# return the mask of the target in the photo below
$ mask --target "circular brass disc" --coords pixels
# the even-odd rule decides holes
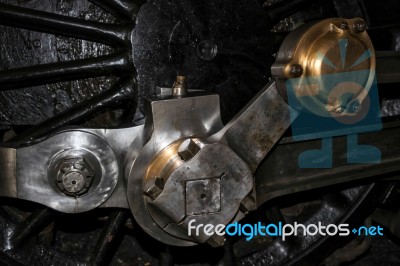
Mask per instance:
[[[340,107],[340,95],[336,94],[337,98],[332,95],[331,90],[341,83],[350,82],[359,83],[359,90],[354,91],[354,85],[347,93],[353,94],[352,102],[357,99],[361,104],[367,95],[373,83],[375,76],[375,55],[373,46],[366,31],[360,31],[358,26],[365,25],[363,20],[358,18],[352,19],[332,18],[312,24],[305,25],[288,35],[281,47],[276,62],[272,68],[272,73],[281,92],[286,96],[287,82],[290,82],[299,101],[308,111],[321,116],[340,116],[344,113],[337,111]],[[312,96],[312,101],[308,100],[303,102],[303,96]],[[293,70],[296,65],[296,72]]]

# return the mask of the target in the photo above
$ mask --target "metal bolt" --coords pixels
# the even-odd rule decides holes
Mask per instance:
[[[248,195],[241,203],[239,208],[240,210],[241,211],[246,214],[251,211],[255,209],[256,207],[255,200],[253,196],[252,195]]]
[[[348,23],[344,21],[340,23],[340,29],[345,30],[347,30],[349,27]]]
[[[353,100],[355,101],[351,101],[348,105],[347,104],[346,111],[352,113],[357,113],[361,110],[361,106],[358,100]]]
[[[361,33],[365,31],[366,29],[366,23],[364,21],[360,21],[360,22],[355,23],[353,27],[354,31],[355,32],[357,33]]]
[[[154,183],[143,193],[147,196],[154,200],[161,194],[164,188],[164,181],[163,179],[159,177],[155,177],[153,181]]]
[[[87,192],[91,185],[94,178],[94,171],[90,164],[82,157],[74,157],[70,158],[65,158],[58,163],[56,171],[57,175],[56,181],[59,188],[65,195],[74,197],[79,196]]]
[[[301,65],[297,64],[293,64],[290,69],[290,76],[294,78],[300,77],[303,73],[303,69]]]
[[[84,189],[86,178],[84,174],[82,172],[78,171],[70,171],[62,176],[62,184],[66,191],[70,193],[78,193]]]
[[[187,92],[186,77],[184,76],[177,76],[176,80],[173,85],[172,90],[172,97],[176,98],[180,98],[185,96],[189,93]]]

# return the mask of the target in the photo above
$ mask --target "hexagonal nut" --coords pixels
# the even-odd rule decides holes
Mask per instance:
[[[355,100],[351,102],[346,106],[346,111],[352,113],[357,113],[361,111],[361,106],[359,101],[357,100]]]
[[[360,21],[358,22],[353,25],[353,29],[355,33],[360,33],[364,32],[367,28],[367,26],[365,22],[364,21]]]
[[[199,143],[196,143],[194,139],[186,139],[186,140],[182,142],[178,149],[178,154],[183,161],[187,161],[194,157],[200,150],[201,148],[199,145]]]
[[[92,166],[82,157],[78,156],[79,157],[73,157],[65,158],[59,162],[56,170],[57,174],[56,179],[56,183],[58,187],[65,195],[75,197],[82,195],[88,191],[93,181],[94,177],[94,171]]]
[[[164,181],[163,179],[159,177],[155,177],[153,182],[154,182],[145,192],[144,190],[144,194],[154,200],[161,194],[164,188]]]

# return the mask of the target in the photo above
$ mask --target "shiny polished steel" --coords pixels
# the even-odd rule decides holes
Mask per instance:
[[[87,211],[97,207],[105,201],[112,193],[116,186],[120,173],[117,160],[113,151],[108,142],[99,136],[89,132],[76,130],[61,132],[33,146],[17,149],[17,170],[16,168],[18,198],[24,199],[40,203],[62,212],[73,213]],[[62,159],[76,157],[83,157],[93,166],[95,178],[91,187],[85,194],[79,197],[70,197],[61,192],[56,184],[57,172],[57,166]]]
[[[207,242],[213,245],[220,245],[224,243],[224,238],[203,235],[188,236],[187,227],[190,220],[196,219],[195,224],[205,223],[222,224],[240,220],[247,213],[256,207],[256,199],[253,174],[261,161],[290,125],[289,108],[277,91],[273,81],[258,93],[251,102],[229,123],[223,128],[219,114],[219,100],[217,95],[194,95],[184,98],[154,99],[147,102],[147,118],[142,135],[138,137],[132,145],[126,160],[127,195],[133,215],[143,229],[155,238],[168,244],[184,246]]]
[[[308,95],[314,95],[315,104],[304,103],[310,111],[319,115],[325,115],[328,110],[329,115],[334,117],[348,115],[340,111],[340,100],[329,92],[330,86],[325,85],[324,76],[339,74],[346,72],[350,72],[354,75],[363,75],[357,78],[363,82],[358,88],[354,88],[355,97],[352,101],[361,103],[367,95],[375,77],[376,62],[374,49],[371,41],[365,29],[365,22],[359,18],[352,19],[332,18],[313,23],[304,25],[298,29],[290,33],[282,44],[278,53],[276,61],[272,67],[272,74],[282,95],[286,98],[286,83],[288,79],[302,77],[314,79],[312,85],[298,87],[296,93],[303,96]],[[302,101],[302,97],[299,97],[299,101]],[[346,80],[346,75],[342,77]],[[346,58],[342,57],[346,54]]]
[[[116,156],[120,171],[120,177],[123,173],[125,165],[125,158],[128,149],[137,136],[139,136],[143,130],[143,125],[133,127],[117,129],[90,129],[90,132],[104,137],[111,146]],[[126,194],[126,184],[124,178],[119,178],[115,189],[111,196],[99,207],[108,207],[129,208],[128,202]]]
[[[146,122],[142,133],[134,141],[129,150],[126,160],[125,176],[127,179],[127,196],[131,210],[136,220],[145,231],[155,238],[167,244],[184,246],[196,244],[194,242],[177,238],[165,232],[163,227],[161,227],[154,221],[160,221],[165,220],[166,215],[160,212],[153,211],[153,215],[149,214],[149,209],[155,207],[148,204],[147,201],[149,199],[147,191],[155,182],[147,179],[160,178],[164,177],[157,174],[150,174],[151,171],[157,172],[157,169],[164,169],[165,175],[169,169],[173,169],[183,162],[179,156],[178,149],[181,143],[177,143],[191,137],[201,138],[205,138],[221,129],[222,125],[220,117],[219,99],[218,95],[193,95],[185,98],[149,99],[146,103]],[[183,233],[182,236],[187,238],[187,233]]]
[[[16,156],[16,150],[12,148],[0,148],[0,195],[7,197],[17,197],[17,184],[16,169],[17,165]]]
[[[152,217],[156,217],[155,222],[168,233],[182,239],[182,230],[187,232],[187,227],[190,220],[197,219],[193,225],[209,223],[214,225],[221,224],[226,224],[232,221],[236,221],[235,217],[238,215],[238,211],[242,201],[252,190],[254,186],[253,181],[253,176],[246,163],[227,146],[219,143],[204,144],[193,158],[173,164],[176,166],[171,169],[170,164],[160,171],[165,182],[165,186],[159,196],[153,199],[149,198],[146,199],[147,203],[152,206],[148,210]],[[203,243],[209,240],[210,236],[202,234],[191,238],[185,238],[193,241]],[[154,178],[151,165],[144,185]],[[161,219],[157,216],[160,211],[165,215]],[[159,164],[159,158],[156,158],[155,164]]]
[[[122,176],[123,160],[127,149],[142,127],[120,129],[72,129],[59,132],[35,145],[21,148],[0,148],[0,196],[14,197],[40,203],[59,211],[70,213],[84,212],[100,206],[105,207],[117,207],[128,208]],[[84,186],[87,190],[78,194],[71,181],[78,181],[81,173],[88,176],[93,176],[92,180],[85,180]],[[75,160],[80,158],[84,159],[85,164],[91,169],[82,170],[82,165],[76,164],[72,168],[59,171],[68,160]],[[71,186],[69,190],[65,187],[69,181]],[[74,173],[69,177],[68,173]],[[59,181],[64,182],[62,186]]]
[[[221,141],[227,143],[249,166],[253,174],[261,161],[281,137],[290,125],[290,121],[289,114],[290,108],[279,94],[277,90],[275,82],[270,82],[220,131],[208,139],[211,141]],[[292,110],[294,115],[297,111]]]

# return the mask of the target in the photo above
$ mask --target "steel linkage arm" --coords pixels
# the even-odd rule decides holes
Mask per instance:
[[[18,198],[40,203],[61,212],[72,213],[84,212],[96,208],[108,200],[107,206],[128,208],[121,172],[123,159],[127,148],[143,127],[139,126],[125,129],[72,129],[59,132],[34,145],[16,148],[6,147],[0,148],[0,196]],[[112,196],[115,189],[116,193]]]

